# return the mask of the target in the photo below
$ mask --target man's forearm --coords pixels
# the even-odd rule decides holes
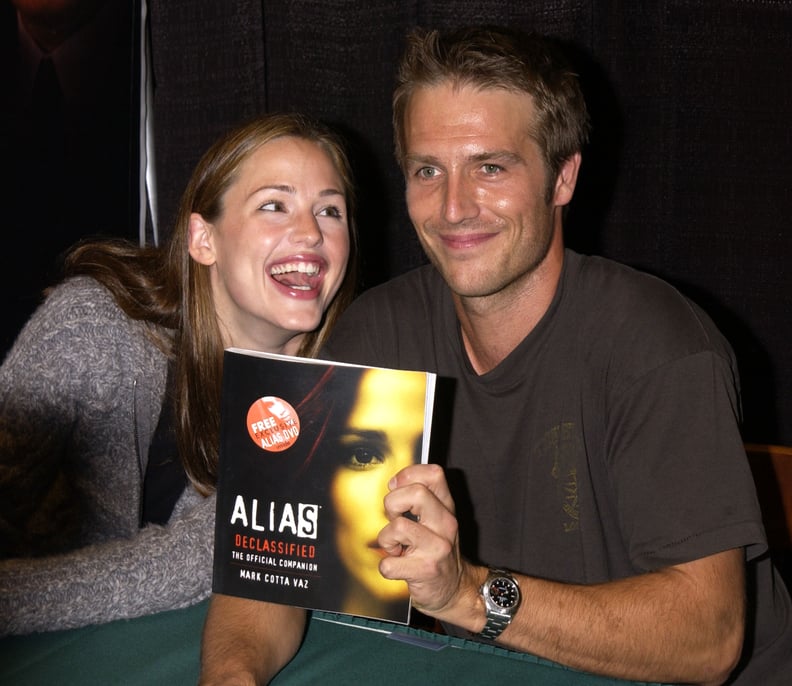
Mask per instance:
[[[497,641],[506,647],[531,653],[585,671],[634,680],[715,684],[724,681],[739,656],[742,644],[745,610],[743,560],[742,550],[733,550],[698,561],[627,579],[591,586],[565,584],[517,575],[523,597],[522,604],[513,621]],[[484,607],[482,601],[466,615],[461,607],[455,620],[445,618],[476,633],[484,626]],[[469,576],[483,581],[486,571],[480,569]]]
[[[284,605],[273,604],[222,595],[214,595],[210,602],[202,640],[200,686],[261,686],[268,683],[289,661],[298,650],[304,634],[306,615],[304,610]]]

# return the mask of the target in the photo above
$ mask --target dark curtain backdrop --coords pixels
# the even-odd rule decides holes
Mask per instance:
[[[566,42],[580,71],[595,127],[568,225],[567,244],[583,252],[601,254],[662,276],[701,304],[719,324],[737,350],[742,377],[746,440],[792,444],[792,287],[789,218],[792,213],[792,2],[765,0],[653,0],[439,1],[249,0],[149,0],[155,88],[155,132],[161,224],[165,232],[193,164],[216,134],[257,112],[298,109],[320,117],[344,130],[352,144],[360,191],[360,217],[367,287],[424,262],[405,213],[402,181],[391,154],[390,98],[394,69],[406,30],[411,26],[450,27],[468,23],[506,24],[550,34]]]
[[[46,32],[55,58],[43,59],[32,46],[37,38],[18,26],[15,4],[0,0],[0,160],[4,168],[0,190],[0,212],[3,242],[0,251],[0,292],[2,296],[2,319],[0,323],[0,359],[7,352],[21,328],[42,300],[42,290],[59,278],[62,254],[81,238],[110,236],[137,239],[138,127],[139,116],[137,54],[140,0],[71,0],[67,2],[19,2],[21,16],[51,13],[53,17],[69,16],[69,21],[50,20],[58,29]]]

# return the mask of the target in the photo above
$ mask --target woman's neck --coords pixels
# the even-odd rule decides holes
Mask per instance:
[[[240,348],[262,352],[286,355],[296,355],[300,348],[307,334],[302,332],[287,336],[263,335],[259,336],[251,335],[234,335],[220,323],[222,340],[224,348]]]

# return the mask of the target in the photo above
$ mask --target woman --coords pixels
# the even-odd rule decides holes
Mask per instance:
[[[336,138],[321,126],[297,115],[267,115],[235,130],[214,144],[199,162],[184,193],[171,239],[163,249],[141,248],[118,242],[78,246],[66,262],[67,280],[52,291],[20,335],[0,371],[0,546],[0,634],[68,628],[186,606],[207,597],[210,591],[214,505],[212,493],[216,472],[222,350],[230,345],[303,356],[316,354],[338,314],[352,297],[355,284],[356,240],[351,218],[352,186],[348,161]]]
[[[330,495],[335,517],[335,541],[339,557],[347,573],[348,583],[345,590],[344,611],[363,616],[404,620],[409,599],[409,591],[405,582],[386,579],[379,573],[379,564],[384,554],[377,541],[378,534],[388,523],[383,506],[389,480],[402,469],[420,460],[424,427],[424,402],[426,395],[426,378],[424,374],[371,369],[362,374],[354,403],[338,437],[338,462],[330,481]]]
[[[388,523],[383,504],[390,478],[406,467],[422,459],[427,378],[425,373],[373,368],[335,368],[326,371],[316,369],[317,380],[306,400],[295,408],[300,420],[300,439],[307,438],[298,461],[297,493],[303,495],[300,484],[305,484],[322,505],[322,531],[333,530],[332,540],[327,547],[329,556],[321,555],[320,572],[323,584],[309,602],[310,592],[297,592],[308,602],[320,603],[313,607],[326,607],[328,582],[341,594],[340,603],[333,602],[342,612],[367,617],[405,621],[409,605],[409,592],[406,582],[385,579],[378,569],[385,554],[377,541],[379,533]],[[325,536],[317,544],[325,547]]]

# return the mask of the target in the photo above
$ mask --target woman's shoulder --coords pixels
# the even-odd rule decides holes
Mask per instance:
[[[44,317],[49,321],[53,321],[61,324],[70,323],[74,325],[103,325],[115,329],[120,328],[129,329],[131,333],[136,330],[143,330],[153,326],[140,320],[131,318],[119,304],[114,295],[104,284],[89,276],[76,276],[67,279],[50,290],[39,308],[33,316],[34,320]]]
[[[55,350],[61,350],[66,354],[78,353],[86,354],[89,349],[103,350],[108,353],[123,345],[126,357],[149,356],[142,350],[154,348],[151,326],[145,323],[133,320],[124,313],[109,290],[93,278],[86,276],[79,276],[65,280],[49,291],[41,304],[19,334],[12,353],[17,349],[24,354],[29,354],[34,348],[50,354]]]
[[[43,303],[44,306],[49,305],[58,309],[69,308],[87,308],[95,310],[117,310],[118,308],[109,290],[95,279],[89,276],[76,276],[64,280],[48,291]]]

